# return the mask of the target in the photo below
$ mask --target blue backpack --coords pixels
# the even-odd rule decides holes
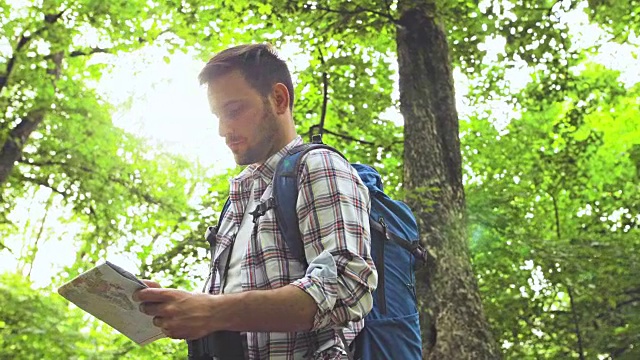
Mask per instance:
[[[416,220],[412,212],[405,203],[392,199],[383,192],[381,178],[378,172],[370,166],[359,164],[352,164],[369,191],[371,202],[370,222],[372,256],[378,272],[378,286],[373,295],[373,309],[365,318],[363,330],[359,333],[349,349],[349,359],[376,360],[400,359],[405,360],[422,359],[422,343],[415,287],[415,266],[426,261],[426,253],[419,243],[419,236]],[[298,191],[297,187],[300,162],[308,152],[317,149],[327,149],[335,152],[344,157],[339,151],[323,143],[319,137],[315,137],[313,142],[302,144],[293,148],[280,161],[276,168],[273,183],[273,197],[266,202],[260,204],[253,213],[254,217],[263,215],[269,209],[274,209],[279,229],[290,252],[303,264],[307,265],[298,224],[296,206]],[[222,218],[228,206],[228,199],[220,218]]]

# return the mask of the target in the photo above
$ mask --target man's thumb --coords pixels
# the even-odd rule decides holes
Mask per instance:
[[[142,280],[148,287],[153,288],[161,288],[162,286],[158,283],[154,281],[148,280]]]

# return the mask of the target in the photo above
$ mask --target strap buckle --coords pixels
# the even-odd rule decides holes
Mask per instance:
[[[250,212],[253,218],[253,223],[255,224],[261,216],[265,215],[268,210],[273,209],[276,207],[276,203],[274,198],[270,196],[270,198],[263,202],[259,203],[256,207],[254,211]]]
[[[217,232],[218,232],[218,227],[216,226],[209,226],[206,231],[205,234],[205,238],[206,240],[209,244],[212,249],[215,245]]]

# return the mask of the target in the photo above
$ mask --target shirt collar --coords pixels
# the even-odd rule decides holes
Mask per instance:
[[[267,183],[271,182],[275,172],[276,167],[281,159],[294,147],[303,143],[302,137],[299,135],[295,138],[283,148],[275,154],[270,157],[263,163],[251,164],[240,173],[234,180],[237,181],[242,181],[249,178],[256,178],[259,176]]]

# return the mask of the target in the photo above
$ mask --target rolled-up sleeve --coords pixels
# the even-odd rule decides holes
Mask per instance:
[[[373,304],[372,293],[377,285],[377,274],[370,252],[371,242],[369,222],[370,199],[368,191],[351,165],[339,155],[327,150],[314,150],[307,155],[299,174],[299,193],[297,205],[300,231],[305,248],[305,253],[309,266],[304,277],[292,283],[310,295],[316,302],[318,309],[315,316],[312,330],[328,327],[344,326],[351,321],[357,321],[365,317],[371,309]]]

